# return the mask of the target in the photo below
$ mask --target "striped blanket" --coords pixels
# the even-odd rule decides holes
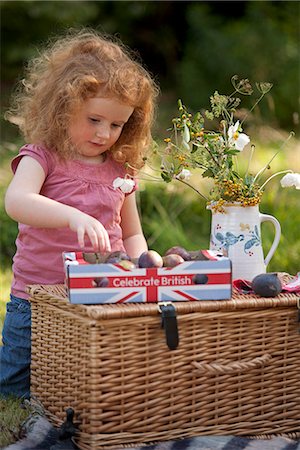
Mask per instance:
[[[271,439],[253,439],[240,436],[202,436],[173,441],[169,441],[141,447],[135,447],[130,450],[300,450],[300,442],[283,436],[274,437]],[[58,431],[43,417],[39,417],[34,423],[24,439],[7,447],[3,450],[77,450],[76,445],[69,439],[62,441],[59,440]],[[113,450],[120,450],[116,448]]]

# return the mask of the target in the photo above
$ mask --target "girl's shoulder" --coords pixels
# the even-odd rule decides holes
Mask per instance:
[[[33,144],[26,144],[20,148],[19,153],[12,161],[11,166],[14,173],[15,173],[19,163],[24,156],[29,156],[38,161],[42,167],[46,175],[48,174],[55,164],[56,157],[54,153],[50,151],[45,147],[41,145]]]

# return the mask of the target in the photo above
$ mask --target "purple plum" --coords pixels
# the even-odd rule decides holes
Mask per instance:
[[[282,290],[282,285],[280,280],[278,277],[277,273],[263,273],[265,274],[260,274],[255,277],[252,281],[252,288],[255,293],[256,294],[263,297],[274,297],[279,294]]]
[[[92,283],[94,287],[107,287],[109,285],[109,281],[107,277],[98,277],[94,278]]]
[[[138,260],[138,266],[141,268],[148,268],[155,267],[159,268],[163,266],[163,261],[161,255],[157,252],[153,250],[150,250],[143,252],[140,256]]]
[[[135,268],[136,267],[134,263],[132,261],[126,260],[121,260],[118,264],[118,265],[123,267],[124,269],[131,270]]]
[[[116,252],[112,252],[106,257],[105,262],[106,263],[114,264],[118,263],[123,260],[127,260],[130,261],[130,258],[128,254],[122,251],[114,251]]]
[[[208,276],[205,274],[195,274],[192,279],[193,283],[196,284],[206,284],[208,281]]]
[[[166,267],[174,267],[181,263],[185,262],[185,261],[180,255],[176,254],[170,254],[163,256],[163,265]]]
[[[191,256],[189,252],[184,248],[179,246],[175,246],[170,248],[165,252],[165,256],[169,255],[170,254],[176,254],[180,256],[186,261],[187,261],[191,260]]]

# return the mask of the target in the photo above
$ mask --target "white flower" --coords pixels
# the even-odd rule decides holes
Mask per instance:
[[[117,177],[113,182],[113,186],[115,190],[118,188],[124,193],[131,193],[135,185],[135,181],[129,178],[125,178]]]
[[[250,140],[249,136],[243,133],[239,132],[240,124],[238,120],[235,124],[236,125],[231,125],[228,130],[229,145],[234,146],[236,150],[242,151],[246,145],[250,142]]]
[[[74,261],[66,260],[65,263],[66,266],[73,265],[79,265],[79,262],[78,261]]]
[[[288,187],[295,186],[296,189],[300,189],[300,174],[298,173],[288,173],[282,178],[280,182],[282,187]]]
[[[188,180],[190,178],[191,174],[191,172],[187,169],[182,169],[181,172],[175,177],[181,180]]]

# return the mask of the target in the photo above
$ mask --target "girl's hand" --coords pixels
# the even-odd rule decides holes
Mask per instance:
[[[73,210],[70,215],[69,220],[69,227],[72,231],[77,232],[78,242],[81,248],[84,248],[84,244],[85,236],[87,235],[95,251],[106,252],[110,252],[111,250],[110,242],[108,234],[106,230],[100,222],[96,219],[78,210]]]

